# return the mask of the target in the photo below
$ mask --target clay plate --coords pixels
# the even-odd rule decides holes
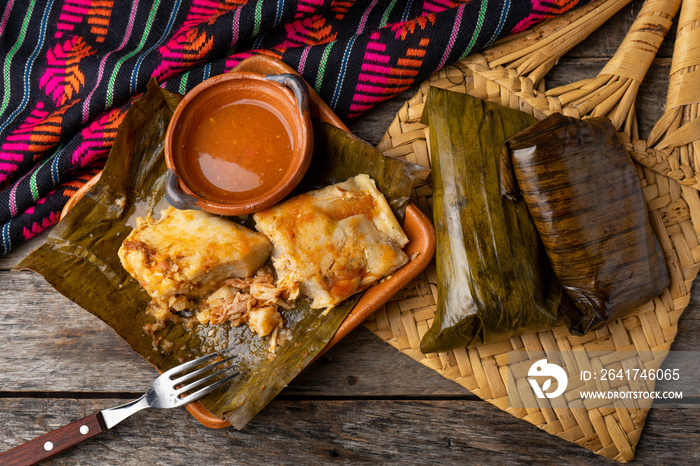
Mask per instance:
[[[434,256],[436,240],[434,227],[428,218],[412,203],[406,209],[403,228],[409,240],[404,250],[411,260],[388,278],[374,285],[365,291],[353,309],[343,322],[334,336],[322,352],[326,351],[347,335],[425,269]],[[235,69],[241,71],[251,71],[262,74],[296,73],[292,68],[280,61],[263,55],[257,55],[243,60]],[[351,134],[346,125],[338,118],[313,89],[309,87],[311,117],[333,125]],[[231,426],[227,420],[216,417],[198,402],[185,406],[191,415],[207,428],[223,428]],[[79,190],[67,204],[62,213],[62,217],[99,177],[99,173],[84,189]]]

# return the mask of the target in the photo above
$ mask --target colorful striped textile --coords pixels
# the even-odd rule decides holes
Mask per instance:
[[[342,119],[356,117],[380,102],[398,94],[436,70],[481,49],[502,36],[527,29],[538,22],[584,4],[590,0],[134,0],[4,0],[0,10],[0,255],[55,223],[66,200],[103,166],[120,122],[131,104],[144,90],[152,77],[170,91],[185,93],[206,78],[226,72],[250,55],[262,53],[277,57],[298,71]]]

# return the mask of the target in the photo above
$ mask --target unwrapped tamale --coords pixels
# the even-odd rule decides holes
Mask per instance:
[[[376,187],[375,181],[365,174],[361,174],[342,182],[296,196],[253,215],[257,229],[273,242],[272,259],[279,283],[285,288],[294,289],[311,298],[311,308],[332,308],[353,294],[366,289],[374,283],[390,274],[408,262],[408,258],[402,250],[408,239],[393,214],[385,198]]]
[[[575,306],[563,311],[563,315],[573,334],[583,334],[610,318],[618,317],[655,297],[668,286],[669,280],[661,249],[651,227],[638,175],[631,159],[611,122],[603,117],[581,120],[556,113],[511,138],[507,143],[517,184],[530,211],[559,281]]]
[[[547,328],[556,324],[560,287],[554,276],[524,201],[502,198],[500,186],[500,161],[503,145],[507,138],[535,123],[536,119],[524,113],[466,95],[431,87],[423,115],[423,122],[429,123],[433,184],[433,214],[437,235],[437,251],[436,256],[438,299],[436,315],[432,325],[420,342],[423,353],[445,351],[466,346],[500,341],[522,332]]]
[[[143,331],[145,325],[153,323],[153,316],[146,312],[152,297],[123,268],[117,252],[137,222],[136,218],[156,214],[167,207],[163,194],[167,170],[163,154],[163,139],[173,112],[181,97],[167,92],[152,79],[145,95],[133,104],[120,125],[116,140],[99,181],[52,230],[43,245],[23,260],[18,267],[39,272],[60,292],[101,319],[127,341],[132,348],[163,372],[186,361],[226,347],[236,359],[241,374],[222,390],[218,390],[199,401],[215,417],[228,419],[234,428],[241,429],[306,366],[324,349],[353,307],[360,295],[349,298],[324,315],[324,309],[311,309],[306,300],[298,300],[294,310],[284,314],[284,327],[288,329],[292,344],[279,345],[273,358],[270,352],[270,339],[259,337],[269,329],[269,315],[250,314],[248,323],[256,327],[253,332],[228,320],[219,325],[211,323],[212,314],[198,316],[190,329],[182,325],[168,325],[152,334]],[[313,162],[301,185],[321,187],[364,173],[372,177],[401,223],[417,168],[411,164],[383,156],[375,148],[342,130],[325,123],[316,122]],[[227,298],[225,289],[206,298],[209,307],[219,307]],[[209,415],[196,414],[198,419],[214,423]],[[236,279],[230,287],[245,288]],[[161,342],[171,342],[166,345],[154,344],[154,336]],[[257,280],[257,275],[246,280]]]
[[[118,252],[122,265],[154,299],[166,300],[176,295],[201,298],[220,286],[228,277],[249,278],[264,264],[272,249],[270,241],[262,234],[218,216],[197,210],[180,210],[170,207],[161,212],[161,218],[157,221],[152,217],[139,218],[138,224],[125,240]]]

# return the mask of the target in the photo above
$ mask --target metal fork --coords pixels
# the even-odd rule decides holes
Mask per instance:
[[[190,372],[186,372],[226,354],[229,350],[222,350],[179,365],[161,374],[153,383],[147,392],[137,400],[112,408],[102,410],[0,454],[0,465],[31,465],[55,455],[112,427],[138,411],[147,408],[171,408],[180,407],[197,400],[229,382],[239,374],[235,365],[225,365],[233,360],[234,356],[222,359]],[[211,374],[213,368],[220,368]]]

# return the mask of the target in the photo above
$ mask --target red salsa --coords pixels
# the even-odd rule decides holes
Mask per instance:
[[[200,120],[189,136],[188,141],[188,149],[191,153],[188,169],[190,175],[203,190],[223,201],[236,201],[253,198],[270,190],[284,174],[290,165],[293,148],[292,135],[289,126],[278,111],[267,103],[251,100],[241,100],[211,112]]]

